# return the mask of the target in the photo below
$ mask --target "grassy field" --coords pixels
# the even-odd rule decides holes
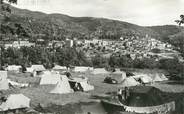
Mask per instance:
[[[16,81],[22,83],[30,83],[31,86],[26,88],[14,88],[10,90],[10,94],[12,90],[15,93],[23,93],[23,94],[31,99],[31,107],[34,108],[40,105],[43,107],[47,107],[51,104],[60,105],[73,104],[81,102],[87,102],[85,103],[92,102],[97,101],[97,100],[92,98],[92,96],[104,96],[105,94],[106,93],[115,92],[120,88],[120,84],[109,84],[103,83],[103,81],[108,74],[105,75],[105,74],[94,75],[88,72],[84,73],[72,73],[72,76],[76,77],[79,76],[84,76],[88,78],[90,82],[91,85],[94,85],[95,89],[93,91],[85,92],[78,92],[67,94],[61,94],[63,95],[57,94],[53,94],[49,93],[54,87],[54,85],[50,85],[42,86],[39,85],[40,78],[38,77],[30,77],[32,76],[28,73],[20,73],[8,72],[8,78],[14,81]],[[152,86],[154,86],[164,91],[168,92],[179,93],[183,92],[184,94],[184,84],[182,83],[177,83],[170,81],[164,81],[166,82],[158,83],[153,83]],[[145,70],[136,70],[136,72],[145,72]],[[155,72],[157,71],[152,71],[146,70],[146,72]]]

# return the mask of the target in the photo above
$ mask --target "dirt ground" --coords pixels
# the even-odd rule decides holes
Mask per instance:
[[[17,93],[21,93],[23,94],[31,99],[31,107],[34,108],[40,105],[44,107],[46,107],[50,104],[62,105],[79,103],[80,102],[89,102],[100,101],[96,99],[93,99],[93,96],[104,96],[106,92],[107,93],[111,92],[115,92],[120,88],[120,84],[109,84],[103,83],[103,81],[108,74],[105,75],[105,74],[94,75],[89,72],[83,73],[72,73],[72,76],[76,77],[77,76],[84,76],[88,78],[91,85],[95,85],[94,86],[95,89],[93,91],[85,92],[78,92],[67,94],[61,94],[63,95],[57,94],[53,94],[49,93],[54,87],[54,85],[40,86],[39,84],[40,78],[38,77],[30,77],[32,76],[28,73],[20,73],[8,72],[8,78],[14,81],[16,81],[22,83],[30,83],[31,87],[23,88],[14,88],[8,91],[12,91],[11,90]],[[167,92],[180,93],[184,93],[184,83],[177,83],[170,81],[164,81],[166,82],[157,83],[153,83],[152,86],[154,86],[162,90]],[[139,70],[137,71],[142,72],[146,70]],[[157,72],[155,71],[150,71],[151,72]]]

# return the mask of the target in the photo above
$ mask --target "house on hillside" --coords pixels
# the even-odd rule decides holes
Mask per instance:
[[[52,48],[52,47],[56,48],[59,47],[63,47],[64,45],[64,41],[52,41],[48,43],[48,47]]]
[[[35,43],[32,43],[28,41],[14,41],[10,43],[6,43],[4,44],[5,48],[6,49],[10,47],[15,48],[19,48],[24,46],[27,47],[35,46]]]
[[[74,41],[70,39],[66,39],[65,44],[66,47],[73,47],[74,43]]]

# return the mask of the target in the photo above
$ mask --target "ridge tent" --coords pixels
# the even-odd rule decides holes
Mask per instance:
[[[83,81],[81,82],[80,83],[80,84],[83,89],[83,91],[89,91],[94,90],[94,86],[91,85],[87,82],[89,81]]]
[[[127,78],[126,72],[122,71],[122,76],[121,74],[122,78],[122,81]]]
[[[8,65],[6,68],[7,71],[15,71],[19,72],[22,67],[19,65]]]
[[[73,90],[72,90],[68,81],[68,78],[64,75],[62,75],[61,80],[57,83],[55,87],[50,93],[61,94],[73,93]]]
[[[162,75],[161,73],[160,78],[164,81],[168,80],[168,79],[163,73]]]
[[[91,67],[78,66],[75,66],[74,71],[75,72],[84,72],[89,71],[94,69]]]
[[[158,74],[156,74],[152,76],[153,81],[156,82],[163,81]]]
[[[136,81],[133,77],[128,77],[124,79],[121,85],[122,87],[126,87],[135,86],[139,85],[140,83]]]
[[[152,78],[146,75],[145,75],[141,77],[140,78],[140,79],[144,84],[149,83],[151,83],[153,81]]]
[[[53,74],[51,73],[56,74],[58,73],[55,71],[46,70],[42,72],[37,76],[40,77],[47,75],[51,75]]]
[[[33,65],[30,67],[26,68],[26,70],[30,70],[32,72],[33,76],[35,76],[46,70],[44,66],[42,65]]]
[[[0,90],[5,90],[9,89],[9,87],[7,77],[7,71],[0,71]]]
[[[110,76],[111,78],[116,80],[118,82],[116,83],[121,83],[122,81],[126,79],[126,73],[122,71],[121,74],[114,74],[114,73],[111,75]]]
[[[26,72],[33,73],[34,71],[34,69],[30,67],[27,67],[26,70]]]
[[[26,68],[26,72],[31,73],[34,78],[35,76],[36,78],[37,74],[36,70],[32,69],[34,68],[28,67]]]
[[[44,66],[42,65],[32,65],[31,68],[38,72],[41,71],[45,71],[46,70]]]
[[[22,94],[12,94],[8,96],[7,100],[0,105],[0,111],[4,111],[16,109],[26,108],[30,107],[30,99]]]
[[[56,65],[51,69],[56,70],[67,70],[67,67],[65,66]]]
[[[115,73],[114,71],[113,74],[123,74],[121,73],[124,72],[119,69],[115,69]]]
[[[41,76],[40,85],[46,85],[53,84],[57,84],[61,79],[61,75],[59,73],[55,72],[49,72],[51,73],[48,72],[46,73],[45,73],[42,75]]]
[[[95,68],[92,73],[95,74],[109,74],[111,72],[106,71],[105,68]]]
[[[8,83],[13,86],[22,87],[28,87],[30,85],[27,83],[20,83],[13,81],[12,82],[9,78],[8,81]]]
[[[80,90],[83,91],[87,91],[94,90],[94,86],[89,84],[88,81],[88,79],[87,78],[81,79],[83,78],[71,78],[73,79],[69,79],[69,84],[70,82],[71,87],[75,89],[77,85],[77,88],[80,92]]]
[[[150,83],[154,80],[152,78],[144,74],[141,75],[131,76],[138,81],[139,80],[143,83],[147,84],[145,83]]]

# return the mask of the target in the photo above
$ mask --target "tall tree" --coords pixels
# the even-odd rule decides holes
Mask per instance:
[[[183,24],[184,24],[184,15],[180,15],[180,20],[175,20],[175,21],[179,26]]]
[[[2,31],[2,27],[3,29],[4,27],[9,29],[8,30],[12,32],[12,30],[13,29],[9,28],[8,23],[9,19],[9,15],[11,12],[10,6],[8,5],[10,4],[16,4],[17,2],[17,0],[0,0],[0,16],[1,18],[0,23],[0,27]],[[2,68],[3,63],[2,58],[2,49],[0,50],[1,52],[0,67]],[[2,39],[2,35],[0,35],[1,38],[0,39]],[[6,3],[4,2],[8,2]],[[10,3],[8,4],[7,3],[8,3]]]

